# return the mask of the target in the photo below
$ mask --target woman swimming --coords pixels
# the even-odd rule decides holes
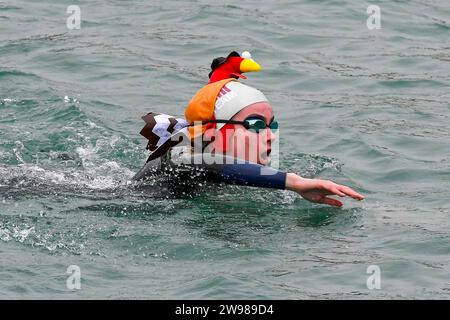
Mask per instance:
[[[308,201],[335,206],[342,206],[342,202],[329,196],[335,195],[342,197],[348,196],[357,200],[364,200],[363,196],[347,186],[337,184],[331,181],[318,179],[308,179],[291,172],[284,172],[269,167],[272,150],[278,128],[272,106],[261,91],[238,82],[236,78],[243,77],[242,72],[256,71],[261,68],[245,53],[242,57],[233,51],[227,58],[218,58],[213,61],[210,82],[200,90],[191,100],[185,112],[186,119],[176,119],[170,116],[152,113],[143,117],[147,124],[141,132],[149,140],[148,149],[152,151],[146,165],[136,175],[134,179],[140,180],[156,172],[164,172],[180,182],[210,181],[214,182],[291,190],[296,192]]]

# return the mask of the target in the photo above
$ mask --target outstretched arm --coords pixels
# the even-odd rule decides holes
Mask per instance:
[[[285,188],[288,190],[295,191],[305,199],[312,202],[325,204],[340,207],[344,204],[336,199],[328,197],[331,195],[337,195],[341,197],[349,196],[357,200],[363,200],[364,196],[358,193],[352,189],[346,186],[337,184],[329,180],[311,179],[303,178],[293,173],[287,173],[286,178],[286,184]]]
[[[343,205],[341,201],[328,197],[331,195],[337,195],[341,197],[349,196],[357,200],[363,200],[365,197],[346,186],[337,184],[331,181],[316,179],[309,179],[301,177],[294,173],[288,173],[247,161],[239,162],[233,158],[227,160],[225,156],[221,161],[214,161],[215,155],[200,154],[193,157],[200,157],[197,162],[193,161],[195,158],[191,158],[190,164],[194,163],[201,163],[198,165],[194,165],[193,168],[199,168],[203,169],[205,174],[211,181],[232,184],[271,188],[292,190],[296,192],[305,199],[312,202],[325,204],[339,207]],[[209,165],[202,162],[206,158]]]

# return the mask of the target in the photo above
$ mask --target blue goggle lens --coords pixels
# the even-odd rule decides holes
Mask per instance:
[[[275,121],[272,121],[270,125],[266,125],[265,121],[261,119],[248,119],[244,121],[247,123],[247,126],[246,126],[248,130],[253,130],[257,133],[259,133],[260,130],[264,130],[267,126],[268,127],[273,131],[274,131],[278,130],[279,126],[278,122],[274,120]]]

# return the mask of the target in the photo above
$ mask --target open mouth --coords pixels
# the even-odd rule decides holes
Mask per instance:
[[[268,160],[270,156],[271,152],[271,149],[267,149],[266,151],[261,153],[260,156],[260,158],[264,160]]]

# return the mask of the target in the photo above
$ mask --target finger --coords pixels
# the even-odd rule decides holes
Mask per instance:
[[[321,199],[320,202],[321,203],[337,207],[341,207],[343,204],[342,202],[336,199],[325,197]]]
[[[337,188],[332,188],[330,191],[333,193],[331,194],[339,195],[337,196],[344,197],[346,194],[342,192]]]
[[[341,197],[345,196],[345,194],[338,189],[339,185],[336,184],[331,181],[319,180],[320,183],[316,189],[320,190],[321,193],[325,195],[337,195]]]
[[[349,187],[341,185],[338,188],[341,192],[357,200],[363,200],[365,197],[362,195],[358,193]]]

